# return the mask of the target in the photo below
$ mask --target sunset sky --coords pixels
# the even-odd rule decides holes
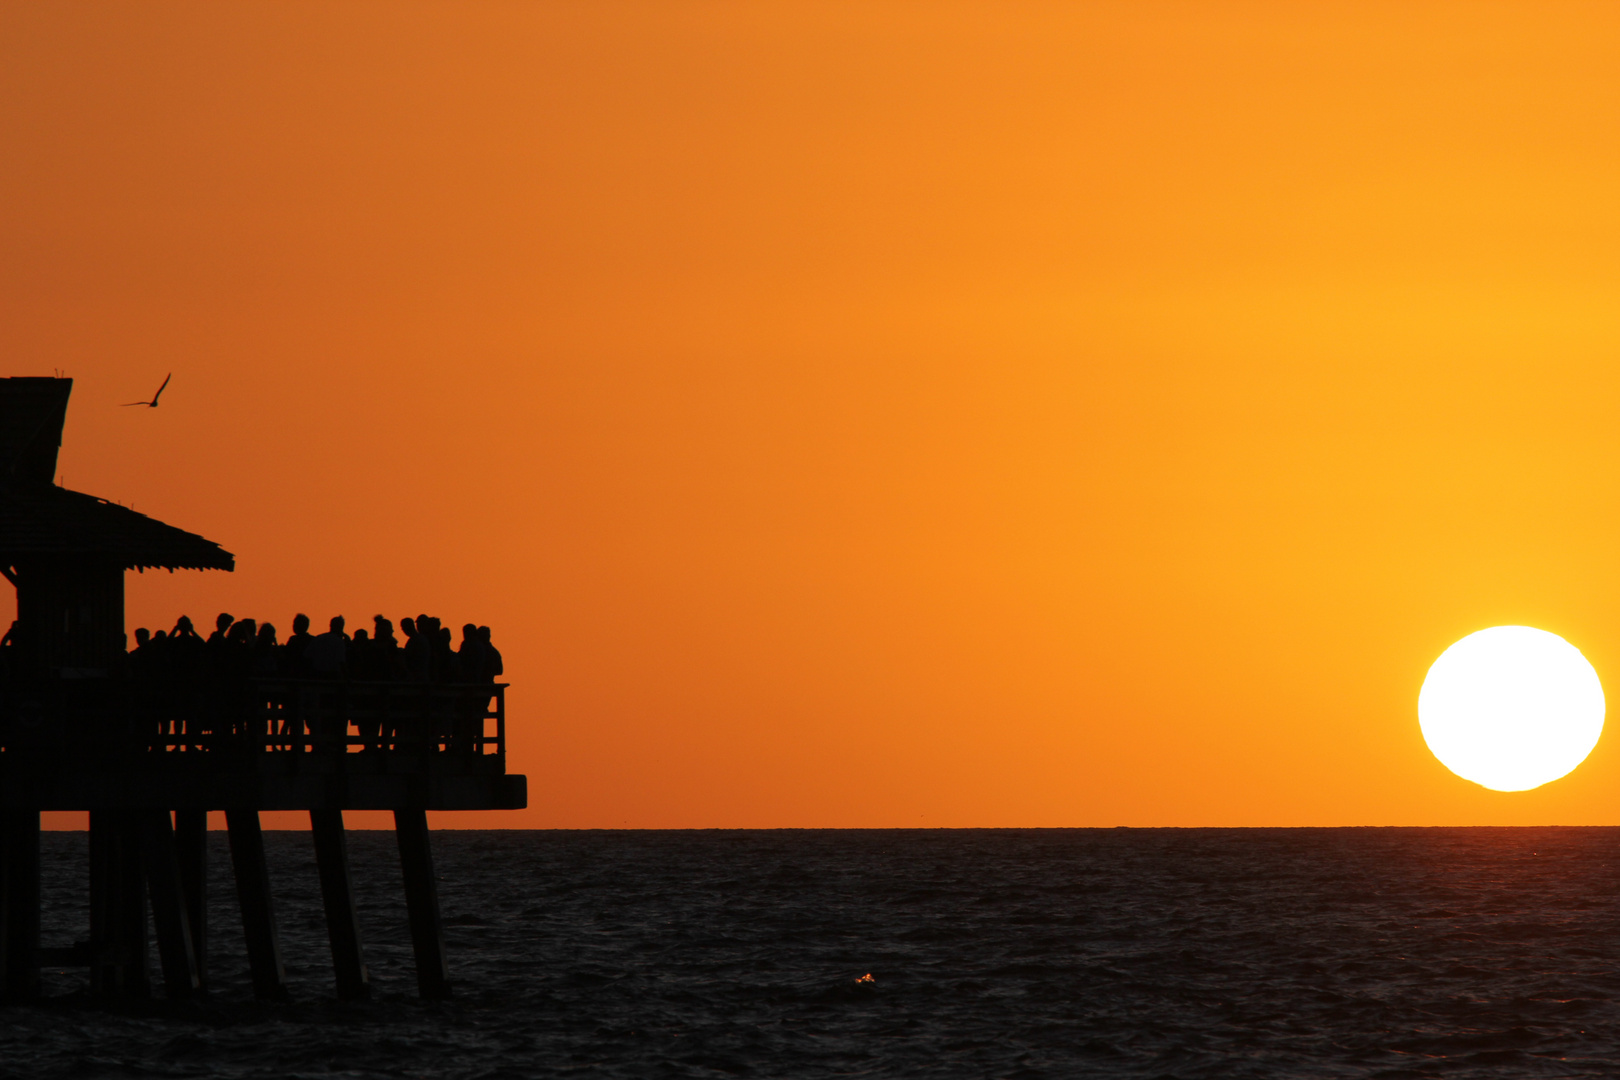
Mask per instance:
[[[437,816],[436,826],[598,827],[1609,824],[1620,821],[1620,756],[1613,731],[1571,776],[1531,793],[1494,793],[1452,776],[1423,746],[1415,700],[1429,663],[1469,631],[1518,622],[1564,635],[1620,694],[1620,13],[1606,4],[278,3],[3,4],[0,14],[0,374],[73,376],[62,481],[203,534],[237,554],[236,573],[129,574],[129,629],[228,612],[273,621],[427,613],[490,624],[507,663],[513,770],[529,774],[528,811]],[[160,409],[120,409],[172,373]]]

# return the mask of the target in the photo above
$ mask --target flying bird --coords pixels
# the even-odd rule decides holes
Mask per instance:
[[[163,383],[150,401],[141,401],[130,403],[126,403],[121,407],[140,406],[145,406],[153,408],[157,407],[162,393],[172,378],[172,371],[165,379]]]

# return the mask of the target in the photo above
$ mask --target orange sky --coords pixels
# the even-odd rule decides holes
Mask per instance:
[[[491,624],[508,663],[514,766],[531,777],[528,812],[446,816],[437,824],[548,827],[1612,823],[1620,819],[1620,759],[1612,734],[1572,776],[1529,794],[1495,794],[1450,776],[1421,743],[1414,703],[1426,666],[1456,637],[1491,624],[1528,623],[1566,636],[1620,693],[1620,12],[1599,4],[310,4],[5,4],[0,9],[0,351],[8,373],[75,377],[63,480],[205,535],[237,553],[236,574],[130,574],[130,628],[227,611],[272,619],[428,612]],[[119,410],[173,370],[160,410]]]

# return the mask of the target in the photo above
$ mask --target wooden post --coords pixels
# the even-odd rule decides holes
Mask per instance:
[[[111,811],[91,810],[89,815],[89,883],[90,947],[90,985],[92,998],[104,999],[116,996],[116,966],[111,958],[114,950],[112,927],[116,842]]]
[[[312,809],[310,813],[312,830],[334,964],[338,996],[343,999],[361,999],[369,996],[369,973],[363,958],[360,930],[353,900],[353,890],[347,855],[342,813],[341,809]]]
[[[0,819],[0,1003],[5,1000],[5,989],[9,983],[10,975],[9,961],[10,953],[10,884],[11,880],[10,859],[4,822]]]
[[[171,1001],[185,1000],[202,989],[192,944],[174,832],[168,810],[138,810],[142,860],[146,874],[166,994]]]
[[[35,810],[9,810],[3,812],[3,825],[0,829],[0,873],[5,883],[5,953],[4,980],[0,987],[0,996],[11,1003],[33,1000],[39,993],[40,886],[39,812]]]
[[[199,983],[203,989],[207,989],[208,919],[207,865],[207,810],[176,810],[175,815],[175,834],[180,878]]]
[[[420,809],[394,810],[397,839],[401,857],[409,922],[415,957],[420,997],[429,1001],[450,997],[440,915],[425,811]]]
[[[99,809],[90,812],[90,866],[91,996],[102,999],[149,997],[146,885],[139,855],[138,828],[130,811]]]
[[[259,999],[280,1000],[288,997],[284,965],[280,951],[259,814],[257,810],[226,810],[226,817],[231,856],[255,995]]]

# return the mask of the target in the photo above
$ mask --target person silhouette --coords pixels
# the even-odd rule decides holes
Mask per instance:
[[[233,623],[227,632],[224,640],[229,663],[235,668],[246,669],[239,661],[244,657],[250,654],[257,637],[257,622],[251,618],[244,618]]]
[[[363,687],[356,687],[349,697],[356,733],[362,739],[361,748],[364,753],[379,749],[379,714],[374,694]],[[366,684],[377,680],[377,646],[366,629],[358,628],[354,633],[347,650],[347,669],[350,679]]]
[[[492,635],[490,626],[479,626],[479,633],[482,645],[483,667],[481,677],[484,681],[494,682],[505,673],[502,657],[499,651],[492,643]]]
[[[213,643],[223,641],[234,621],[234,617],[228,613],[220,613],[216,618],[216,629],[208,638],[209,643]]]
[[[310,672],[306,657],[307,649],[315,640],[308,632],[310,624],[310,618],[301,612],[294,616],[292,624],[292,632],[282,649],[282,672],[289,677],[304,677]]]
[[[401,628],[407,639],[403,649],[405,663],[409,676],[418,679],[428,679],[430,671],[430,657],[426,637],[426,628],[423,623],[427,616],[421,616],[419,620],[407,616],[401,619]]]
[[[480,681],[484,665],[483,646],[476,623],[463,624],[461,641],[456,650],[460,676],[464,681],[473,682]]]
[[[452,642],[452,631],[447,627],[442,627],[438,619],[434,619],[434,673],[437,680],[445,682],[456,682],[460,680],[460,664]]]
[[[368,681],[376,678],[375,667],[375,644],[366,628],[358,628],[354,633],[348,647],[348,664],[351,677]]]
[[[348,646],[348,636],[344,631],[345,621],[342,615],[332,617],[329,623],[329,631],[315,638],[307,648],[305,655],[311,669],[318,678],[338,678],[346,673]]]
[[[212,726],[206,717],[209,696],[206,689],[207,655],[208,648],[203,638],[197,633],[189,616],[181,615],[168,635],[166,649],[168,675],[171,680],[171,704],[175,711],[175,734],[183,737],[182,741],[200,749],[203,738],[211,734]]]
[[[250,618],[223,623],[228,616],[221,615],[222,638],[209,640],[211,674],[214,682],[214,711],[218,719],[214,730],[222,733],[247,734],[256,726],[251,692],[247,682],[252,673],[254,647],[257,631],[256,621]]]
[[[335,616],[329,621],[329,631],[314,638],[305,652],[305,660],[314,678],[325,680],[343,679],[348,673],[348,637],[344,631],[345,619],[341,616]],[[322,711],[313,733],[317,752],[340,754],[346,752],[347,721],[345,710]]]
[[[253,645],[253,674],[258,677],[274,677],[278,672],[278,658],[277,631],[274,625],[267,622],[259,626]]]
[[[178,676],[193,676],[199,673],[203,665],[206,652],[206,643],[196,631],[191,619],[185,615],[180,615],[168,636],[168,645],[173,673]]]
[[[407,677],[403,650],[394,632],[393,622],[379,614],[374,617],[372,640],[375,659],[375,677],[380,680],[391,681],[401,681]]]

